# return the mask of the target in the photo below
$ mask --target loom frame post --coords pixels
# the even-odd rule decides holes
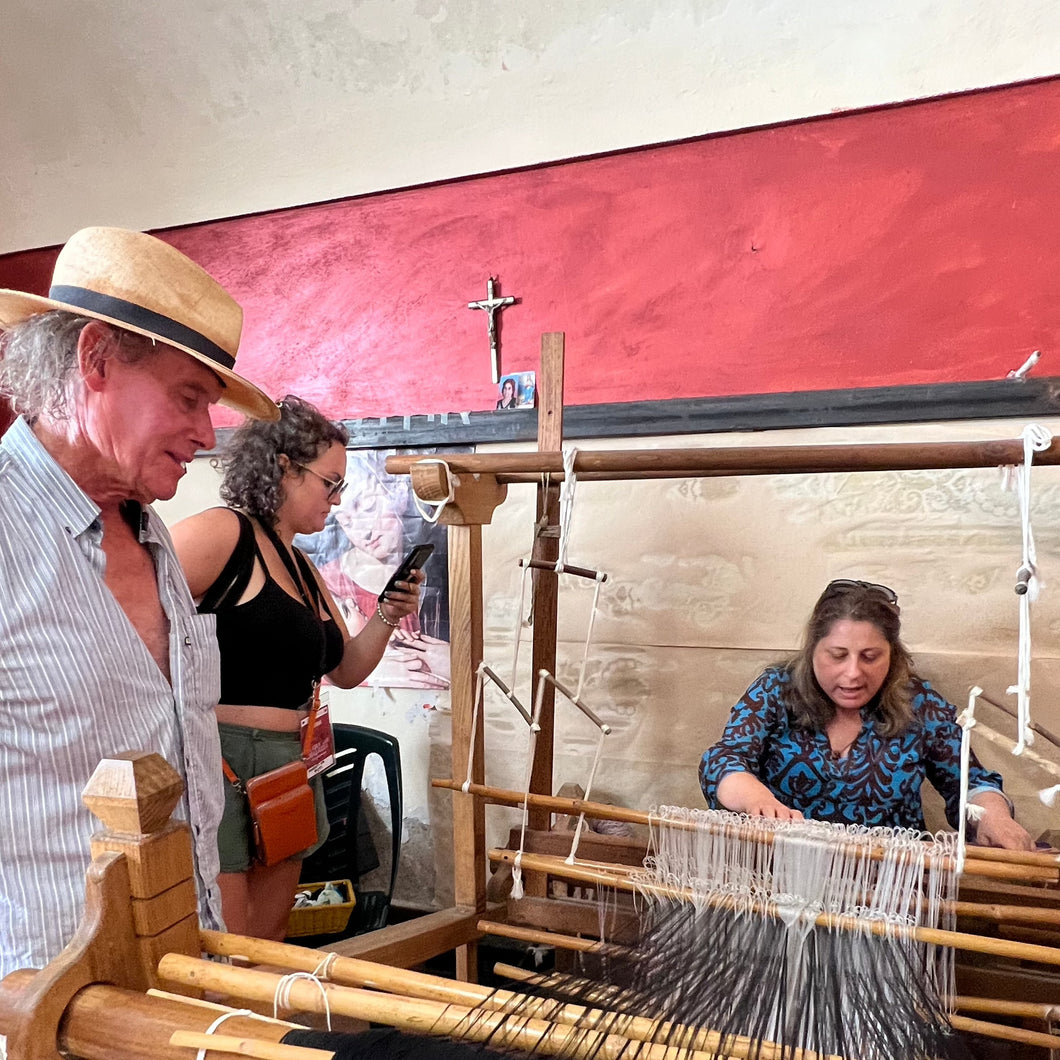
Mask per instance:
[[[70,1002],[82,988],[101,981],[140,992],[156,985],[155,964],[164,951],[197,952],[199,927],[192,873],[190,830],[186,823],[168,820],[184,786],[178,774],[159,754],[148,752],[124,752],[101,762],[87,784],[82,800],[105,827],[91,839],[92,861],[87,872],[85,910],[74,936],[59,956],[27,982],[9,1014],[8,1060],[58,1060],[59,1025]]]

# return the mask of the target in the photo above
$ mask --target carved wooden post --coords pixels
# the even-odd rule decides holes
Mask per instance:
[[[7,1033],[9,1060],[58,1060],[57,1040],[59,1025],[73,996],[92,983],[107,983],[142,991],[156,984],[156,963],[163,953],[174,951],[197,956],[200,951],[190,836],[186,823],[167,821],[183,790],[180,777],[159,754],[126,752],[100,762],[82,795],[86,804],[107,827],[91,838],[93,860],[87,874],[85,911],[74,938],[55,960],[34,975],[7,1011],[0,1033]]]
[[[106,827],[92,836],[91,851],[94,859],[107,851],[125,854],[128,864],[132,914],[140,967],[147,981],[154,987],[157,962],[168,951],[195,955],[199,953],[199,930],[190,826],[184,821],[169,821],[183,790],[183,782],[174,769],[158,753],[126,752],[101,762],[84,789],[83,802]]]

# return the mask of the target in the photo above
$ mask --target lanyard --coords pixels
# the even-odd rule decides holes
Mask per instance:
[[[257,520],[276,551],[296,586],[303,601],[311,611],[318,614],[319,602],[319,590],[314,579],[309,575],[299,554],[295,553],[300,562],[296,568],[291,552],[278,536],[271,525],[259,518]],[[311,581],[314,591],[311,598],[306,581],[307,576]]]

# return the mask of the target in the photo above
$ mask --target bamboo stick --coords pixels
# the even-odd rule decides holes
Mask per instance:
[[[1036,851],[1023,851],[1011,850],[995,847],[971,847],[968,851],[968,857],[976,861],[988,861],[1001,863],[1025,865],[1043,869],[1060,868],[1060,852],[1044,850]]]
[[[578,450],[573,467],[579,479],[608,479],[783,474],[994,467],[1024,463],[1023,443],[1019,438],[960,442],[911,442],[784,446],[748,446],[596,451]],[[446,454],[445,461],[454,474],[494,474],[499,482],[536,481],[543,473],[560,482],[564,473],[562,452],[522,452],[479,454]],[[423,457],[413,456],[389,456],[385,468],[391,474],[408,474],[411,466]],[[1046,451],[1033,454],[1036,465],[1060,464],[1060,446],[1054,443]]]
[[[480,920],[477,927],[484,932],[506,938],[542,945],[548,945],[563,949],[581,952],[605,953],[611,951],[625,953],[629,951],[624,948],[616,947],[597,941],[516,925]]]
[[[967,851],[964,874],[1003,880],[1029,881],[1060,885],[1060,856],[1047,852],[1005,851],[997,848],[973,847]],[[497,788],[473,783],[467,791],[490,804],[521,807],[524,803],[559,814],[576,815],[583,812],[588,817],[619,821],[649,827],[652,819],[647,812],[618,806]],[[463,791],[463,783],[451,779],[433,778],[431,786],[458,791]],[[698,825],[690,824],[673,826],[693,828]]]
[[[979,1012],[1040,1020],[1044,1022],[1060,1019],[1060,1004],[1048,1004],[1032,1002],[1022,1002],[980,997],[958,996],[954,998],[955,1007],[961,1011]]]
[[[952,1016],[950,1022],[955,1029],[978,1034],[998,1040],[1011,1041],[1043,1048],[1054,1049],[1060,1047],[1060,1037],[1052,1034],[971,1019],[966,1017]],[[1056,1007],[1026,1004],[997,1002],[994,1008],[988,1007],[990,999],[958,998],[958,1002],[964,1001],[966,1010],[1044,1019],[1048,1019],[1050,1007],[1055,1013]],[[587,981],[568,976],[555,974],[543,976],[499,962],[494,968],[496,974],[525,983],[538,983],[546,988],[551,984],[558,986],[564,982],[574,984],[582,983],[587,985]],[[606,988],[602,988],[601,995],[606,994]]]
[[[441,1003],[474,1006],[505,1013],[516,1012],[520,1018],[535,1017],[584,1029],[596,1029],[606,1026],[609,1032],[640,1042],[663,1042],[697,1050],[707,1050],[716,1042],[710,1033],[660,1020],[617,1014],[602,1008],[573,1004],[558,1005],[553,999],[531,997],[511,991],[495,989],[339,956],[329,960],[327,954],[292,945],[204,930],[201,934],[204,952],[222,956],[244,955],[252,961],[305,971],[316,971],[327,961],[327,981],[340,985],[359,986]],[[556,935],[547,937],[560,943],[566,941],[585,942],[584,950],[628,952],[622,948]],[[751,1047],[747,1038],[726,1044],[737,1055],[742,1055]],[[761,1045],[760,1060],[771,1060],[776,1050]],[[509,927],[481,921],[479,927],[496,935],[495,927]]]
[[[333,1051],[264,1041],[258,1039],[185,1031],[176,1031],[171,1035],[170,1044],[174,1046],[219,1053],[243,1055],[264,1060],[331,1060],[335,1055]]]
[[[998,1039],[1050,1050],[1060,1049],[1060,1036],[972,1019],[955,1015],[951,1017],[950,1022],[954,1029],[967,1033],[983,1035]]]
[[[1060,948],[985,937],[972,934],[925,927],[900,928],[874,921],[864,921],[852,916],[823,913],[816,917],[815,924],[824,927],[866,931],[872,934],[909,937],[923,943],[1056,966],[1060,966]],[[562,859],[549,856],[522,853],[521,862],[524,871],[538,871],[577,882],[592,883],[629,892],[653,893],[661,898],[690,901],[694,898],[690,888],[672,888],[619,877],[569,864]],[[697,894],[696,900],[721,908],[734,905],[738,899],[726,895]],[[740,898],[741,907],[765,915],[775,915],[775,904]],[[488,853],[490,862],[513,863],[516,855],[514,851],[494,849]]]
[[[490,1043],[496,1047],[528,1048],[546,1055],[562,1054],[575,1060],[619,1060],[630,1055],[630,1039],[617,1034],[583,1029],[533,1018],[509,1020],[507,1014],[419,999],[372,992],[357,988],[297,980],[289,983],[289,995],[292,1006],[302,1011],[325,1012],[324,993],[331,1012],[392,1026],[415,1033],[449,1036]],[[176,984],[217,991],[226,995],[256,1001],[273,1001],[282,977],[267,972],[230,967],[171,952],[161,959],[158,968],[159,979]],[[729,1039],[724,1040],[725,1054],[717,1054],[723,1039],[715,1032],[706,1032],[707,1051],[693,1051],[657,1043],[640,1043],[635,1052],[639,1060],[746,1060],[749,1051],[734,1051]]]

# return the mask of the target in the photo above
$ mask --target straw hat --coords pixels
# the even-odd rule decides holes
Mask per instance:
[[[49,297],[0,289],[0,327],[8,327],[49,310],[63,310],[98,319],[163,342],[185,352],[210,367],[226,386],[220,403],[257,419],[276,420],[280,416],[276,405],[266,394],[233,371],[242,327],[243,310],[207,272],[167,243],[143,233],[116,228],[92,227],[76,232],[62,248],[55,263]]]

